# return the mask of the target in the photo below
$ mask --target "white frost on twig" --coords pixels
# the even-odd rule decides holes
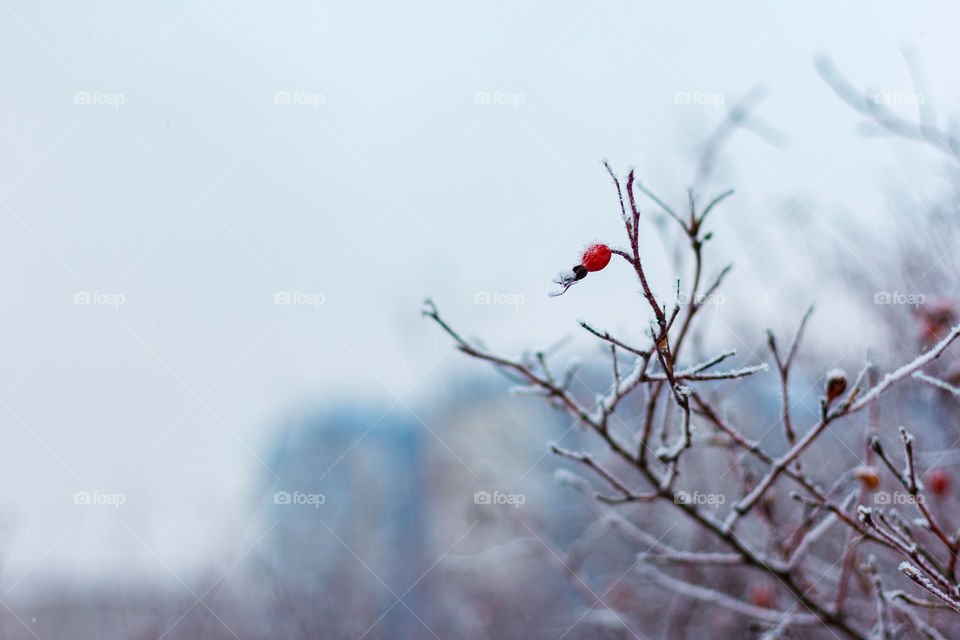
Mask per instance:
[[[755,373],[769,371],[769,365],[765,362],[755,365],[747,366],[737,369],[713,373],[701,373],[681,371],[675,374],[675,378],[689,380],[698,380],[731,379],[744,377]]]
[[[850,406],[849,413],[856,412],[869,404],[894,383],[922,368],[939,357],[942,352],[960,335],[960,325],[957,325],[938,343],[927,352],[921,355],[912,361],[887,374],[873,387],[857,401]]]
[[[944,381],[925,374],[920,371],[916,371],[911,376],[942,390],[949,392],[955,396],[960,397],[960,389]]]
[[[583,477],[566,469],[558,468],[553,475],[554,480],[559,484],[564,485],[571,486],[579,490],[589,489],[590,486],[587,480]]]
[[[785,617],[790,617],[791,624],[808,625],[817,625],[821,622],[815,615],[807,614],[793,614],[750,604],[713,589],[698,586],[672,577],[648,565],[642,564],[637,567],[643,575],[660,586],[671,590],[683,596],[717,605],[768,623],[777,624]]]
[[[935,629],[924,622],[912,609],[910,605],[896,600],[891,600],[891,605],[900,613],[909,620],[910,624],[920,633],[930,640],[946,640],[946,638]]]
[[[810,546],[820,538],[839,518],[836,513],[832,511],[804,536],[793,552],[788,562],[788,566],[792,568],[797,566],[803,558]],[[856,498],[859,493],[855,490],[845,497],[838,507],[840,511],[845,511]]]
[[[666,381],[669,377],[664,373],[647,373],[647,362],[644,358],[638,357],[631,372],[618,381],[614,380],[609,391],[604,395],[597,397],[594,411],[591,415],[591,419],[597,422],[601,421],[606,410],[617,402],[621,398],[642,383],[648,381]],[[735,354],[735,351],[729,351],[702,363],[674,372],[674,381],[703,381],[724,380],[741,378],[770,369],[766,363],[742,367],[734,370],[710,373],[703,370],[730,356]]]
[[[912,361],[887,374],[858,400],[848,407],[841,407],[839,411],[828,416],[826,415],[782,456],[776,460],[773,466],[748,495],[741,499],[734,507],[727,519],[726,527],[731,527],[738,517],[750,510],[757,501],[794,459],[802,453],[822,432],[832,420],[840,416],[854,413],[867,406],[893,384],[925,366],[937,358],[960,334],[960,325],[957,325],[936,345],[927,352],[919,356]]]
[[[516,396],[548,396],[549,392],[545,390],[540,386],[534,385],[516,385],[509,388],[509,394]]]
[[[899,569],[910,579],[937,597],[955,611],[960,612],[960,601],[944,591],[916,567],[908,562],[901,562]]]
[[[594,412],[591,415],[591,419],[595,422],[601,422],[608,407],[613,406],[617,399],[640,384],[644,376],[646,361],[642,357],[637,357],[632,371],[618,382],[616,380],[612,383],[610,391],[604,396],[598,398]]]
[[[692,366],[687,369],[687,371],[694,372],[701,372],[719,363],[728,358],[736,356],[737,350],[735,349],[731,349],[717,355],[710,359],[698,364]]]

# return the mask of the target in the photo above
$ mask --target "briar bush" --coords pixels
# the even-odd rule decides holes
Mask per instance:
[[[623,218],[624,244],[593,244],[572,271],[559,277],[560,292],[590,285],[587,273],[625,267],[635,275],[650,315],[634,322],[644,336],[641,342],[607,332],[599,321],[581,321],[580,326],[609,352],[609,387],[605,393],[587,398],[574,370],[559,370],[541,350],[518,358],[500,354],[462,336],[429,300],[423,313],[445,331],[463,354],[490,363],[518,382],[518,388],[567,413],[597,446],[576,451],[550,443],[551,452],[583,469],[581,474],[565,471],[558,477],[589,499],[596,518],[564,558],[568,576],[585,598],[584,616],[598,608],[633,637],[678,637],[682,622],[636,606],[650,622],[641,624],[623,611],[637,604],[606,597],[630,573],[707,610],[724,609],[741,618],[744,627],[759,637],[950,638],[960,635],[960,583],[956,580],[960,533],[950,511],[956,507],[948,473],[935,465],[947,451],[919,452],[913,428],[887,419],[888,398],[896,388],[897,402],[923,408],[932,388],[952,401],[960,392],[940,358],[960,335],[955,315],[939,314],[936,327],[921,313],[925,338],[914,354],[884,372],[868,358],[852,376],[824,361],[817,374],[822,382],[818,410],[812,421],[795,417],[792,377],[813,307],[797,319],[790,337],[766,332],[767,361],[732,365],[736,353],[730,349],[697,361],[689,356],[692,337],[714,311],[706,301],[720,290],[731,267],[710,264],[711,219],[736,202],[731,190],[703,200],[690,189],[684,210],[676,209],[639,182],[633,170],[621,175],[603,163],[612,182],[611,207]],[[689,275],[668,292],[652,290],[640,246],[647,203],[678,226],[687,254]],[[884,131],[922,141],[956,161],[960,144],[922,116],[919,124],[905,119],[856,90],[827,62],[820,62],[819,71],[838,95]],[[594,589],[578,569],[596,530],[614,531],[635,548],[637,560]],[[778,440],[761,442],[751,416],[750,400],[737,401],[738,383],[756,377],[779,395]],[[834,455],[840,441],[857,455]]]

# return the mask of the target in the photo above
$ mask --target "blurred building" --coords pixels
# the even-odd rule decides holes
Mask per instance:
[[[370,617],[348,614],[353,606],[357,615],[364,609],[387,611],[423,573],[426,555],[425,486],[425,439],[422,426],[408,410],[395,406],[382,412],[363,406],[345,406],[332,411],[305,415],[288,423],[269,463],[278,475],[265,496],[265,518],[276,523],[265,546],[274,579],[285,588],[328,602],[321,606],[338,624]],[[420,624],[401,606],[395,606],[376,626],[391,630],[393,638],[416,637]],[[416,610],[417,593],[411,591],[402,600]]]

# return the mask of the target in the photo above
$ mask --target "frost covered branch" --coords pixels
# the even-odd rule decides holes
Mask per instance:
[[[688,211],[682,212],[639,183],[631,170],[623,180],[604,162],[615,188],[629,248],[610,250],[630,267],[652,316],[643,346],[582,321],[579,326],[604,344],[610,358],[610,382],[607,392],[590,399],[580,398],[577,371],[555,377],[541,351],[536,358],[509,358],[466,340],[449,325],[429,299],[423,314],[441,327],[464,354],[488,362],[522,382],[521,392],[539,396],[568,413],[606,452],[601,454],[549,445],[553,454],[587,469],[605,488],[599,492],[585,479],[564,470],[557,477],[591,499],[597,520],[574,542],[564,566],[589,601],[591,592],[576,572],[605,529],[611,529],[636,546],[638,571],[652,582],[688,598],[734,611],[764,625],[765,637],[782,637],[794,626],[820,625],[855,640],[892,636],[897,616],[931,638],[940,633],[909,610],[930,605],[899,592],[883,590],[883,558],[862,569],[856,558],[864,546],[909,558],[907,577],[954,608],[960,597],[954,574],[960,546],[960,535],[950,535],[921,499],[923,493],[910,436],[902,431],[906,465],[900,471],[880,445],[875,410],[870,412],[858,465],[836,475],[813,463],[815,447],[832,425],[847,423],[864,408],[873,407],[887,391],[910,376],[932,383],[920,370],[934,362],[960,335],[960,325],[951,329],[933,347],[877,379],[873,363],[866,362],[851,385],[841,370],[826,371],[818,419],[804,431],[798,430],[791,412],[791,374],[814,308],[801,315],[789,344],[783,349],[772,331],[767,331],[767,345],[774,362],[780,401],[778,420],[786,445],[781,454],[746,435],[747,431],[725,413],[713,396],[716,390],[767,370],[767,363],[722,367],[737,355],[732,349],[692,360],[684,348],[705,307],[702,301],[720,287],[731,268],[724,267],[701,293],[705,246],[714,237],[704,229],[704,219],[733,193],[722,192],[700,209],[694,192],[688,192]],[[652,200],[677,225],[691,264],[689,279],[680,278],[676,304],[668,308],[655,293],[641,261],[638,193]],[[697,585],[662,572],[657,566],[676,567],[678,571],[712,568],[741,572],[745,580],[769,579],[790,603],[779,610],[761,588],[745,599],[720,586]],[[668,544],[617,509],[654,509],[658,505],[670,510],[711,546]],[[864,506],[881,481],[871,462],[878,457],[917,506],[917,531],[897,513]],[[699,468],[717,459],[718,450],[730,460],[729,470],[715,477],[698,475]],[[739,489],[722,517],[720,504],[705,504],[701,498],[727,498],[723,486],[738,480]],[[778,508],[777,497],[786,483],[794,500]],[[942,549],[935,553],[919,541],[939,540]],[[683,284],[687,304],[678,304]],[[833,577],[815,588],[826,572]],[[700,486],[690,486],[690,478],[702,480]]]

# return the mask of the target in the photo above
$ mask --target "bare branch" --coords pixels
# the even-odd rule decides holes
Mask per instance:
[[[911,376],[917,379],[935,387],[948,392],[957,397],[960,397],[960,389],[942,380],[925,374],[919,371],[915,371]]]
[[[705,588],[676,579],[648,565],[641,564],[637,568],[643,575],[658,585],[685,597],[720,606],[753,618],[773,624],[780,622],[785,617],[790,617],[793,625],[816,625],[819,621],[816,616],[805,614],[795,614],[752,605],[712,589]]]
[[[915,583],[934,595],[938,598],[953,610],[960,613],[960,600],[953,595],[948,593],[928,578],[916,567],[907,562],[902,562],[899,567],[902,572]]]

